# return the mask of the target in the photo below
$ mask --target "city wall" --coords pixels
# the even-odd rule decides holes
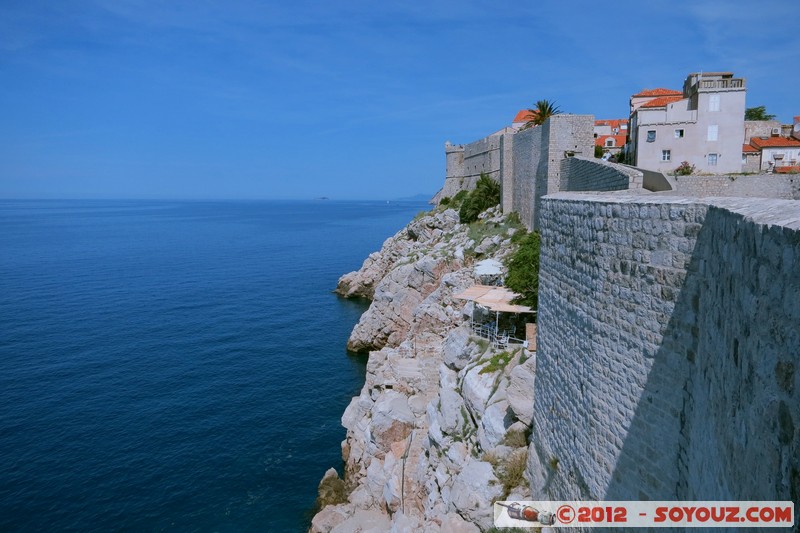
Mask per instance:
[[[757,175],[703,176],[675,176],[671,178],[674,190],[666,194],[696,197],[723,196],[740,197],[755,197],[789,199],[800,200],[800,175],[784,174],[761,174]]]
[[[528,469],[537,499],[623,500],[655,499],[664,500],[800,500],[800,279],[800,204],[783,200],[724,198],[691,199],[657,195],[559,193],[542,199],[540,221],[542,238],[534,424]]]
[[[561,163],[563,159],[575,156],[590,156],[593,152],[593,116],[560,114],[551,117],[542,125],[519,131],[507,128],[477,141],[464,145],[445,144],[447,169],[444,188],[432,199],[438,203],[443,197],[453,197],[461,190],[472,190],[481,173],[486,173],[501,184],[501,204],[505,213],[518,212],[524,224],[530,229],[538,227],[537,210],[542,196],[562,190]]]
[[[562,178],[560,186],[560,191],[604,191],[629,190],[643,190],[643,173],[633,168],[604,161],[600,159],[576,156],[561,161],[561,172]]]

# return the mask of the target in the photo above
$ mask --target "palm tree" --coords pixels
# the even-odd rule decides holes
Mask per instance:
[[[542,124],[552,115],[560,114],[561,112],[555,104],[555,101],[544,100],[537,101],[535,109],[527,109],[534,117],[526,123],[525,128],[527,128]]]

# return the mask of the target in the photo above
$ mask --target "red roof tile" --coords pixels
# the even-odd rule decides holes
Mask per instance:
[[[743,153],[748,152],[756,153],[760,151],[759,149],[749,144],[744,144],[742,149]]]
[[[608,126],[612,128],[621,128],[622,125],[628,125],[628,119],[603,119],[601,120],[595,120],[595,126]]]
[[[638,97],[661,96],[673,96],[682,95],[683,93],[679,91],[663,88],[658,88],[654,89],[645,89],[638,93],[633,95],[633,97]]]
[[[756,148],[800,148],[800,140],[790,138],[778,137],[770,137],[765,139],[758,137],[754,137],[750,139],[750,144]]]
[[[645,103],[640,107],[644,108],[651,108],[666,107],[668,104],[676,102],[682,99],[682,95],[675,95],[671,96],[665,96],[659,97]]]
[[[527,122],[534,119],[536,115],[527,109],[523,109],[518,112],[514,118],[513,123]]]
[[[597,146],[606,147],[606,141],[609,137],[614,139],[614,147],[621,147],[625,145],[626,139],[626,135],[604,135],[598,136],[595,140],[595,145]]]

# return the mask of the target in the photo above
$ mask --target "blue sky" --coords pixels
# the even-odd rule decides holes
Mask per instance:
[[[0,198],[303,198],[380,199],[435,192],[444,182],[444,141],[469,142],[509,124],[515,113],[541,98],[554,99],[563,111],[612,118],[626,116],[629,96],[646,87],[680,88],[688,72],[728,70],[748,79],[747,106],[763,105],[785,123],[800,113],[800,1],[701,0],[661,2],[533,1],[346,1],[330,2],[104,0],[0,0]]]

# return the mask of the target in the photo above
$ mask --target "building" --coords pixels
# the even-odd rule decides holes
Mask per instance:
[[[528,123],[536,118],[536,114],[527,109],[523,109],[518,112],[514,118],[511,126],[514,130],[518,131],[524,128]]]
[[[744,119],[746,90],[744,78],[735,78],[732,72],[691,73],[686,79],[682,91],[663,89],[646,90],[631,96],[630,103],[631,114],[628,153],[632,155],[634,165],[640,168],[663,172],[671,172],[685,160],[701,173],[716,174],[738,173],[742,171]]]
[[[772,136],[754,137],[750,139],[750,145],[760,151],[760,170],[768,172],[800,172],[800,139],[783,137],[776,135]]]
[[[628,130],[628,119],[606,119],[604,120],[595,120],[594,133],[595,146],[601,147],[604,153],[615,155],[621,151],[626,143]]]

